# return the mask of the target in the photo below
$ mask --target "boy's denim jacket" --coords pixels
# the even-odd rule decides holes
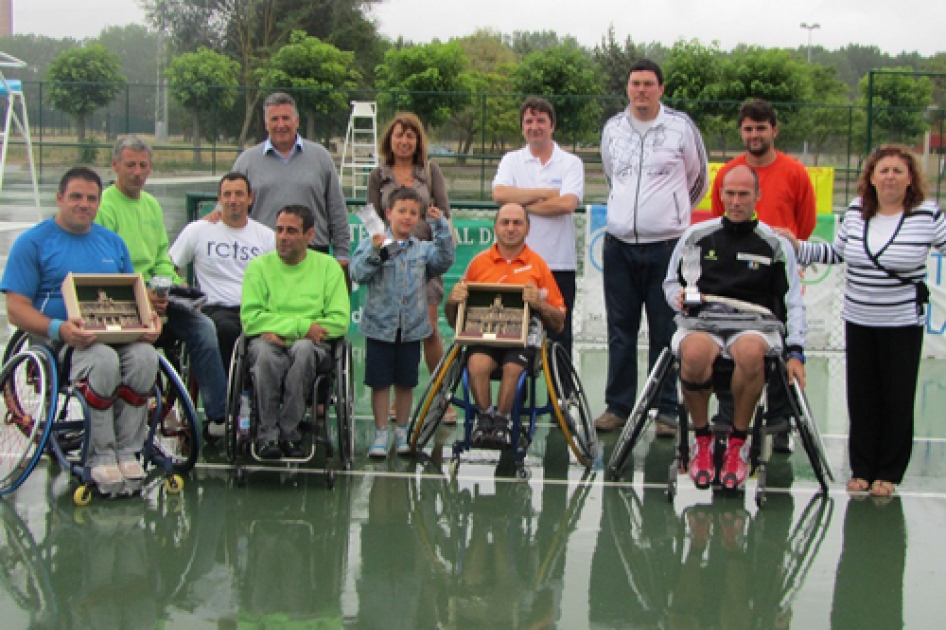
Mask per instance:
[[[351,259],[350,267],[352,280],[367,287],[367,298],[364,305],[359,329],[365,337],[387,342],[395,342],[399,328],[402,341],[417,341],[428,337],[433,331],[429,320],[426,293],[426,280],[444,274],[455,260],[455,249],[449,223],[443,217],[430,221],[434,241],[420,241],[411,235],[404,248],[383,262],[379,251],[374,249],[370,237],[361,241]]]

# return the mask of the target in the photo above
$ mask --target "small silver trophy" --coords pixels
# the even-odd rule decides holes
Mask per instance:
[[[168,297],[173,282],[170,277],[162,276],[153,276],[148,284],[157,297],[161,298]]]
[[[701,274],[701,249],[697,246],[690,245],[683,248],[681,270],[685,282],[684,301],[684,306],[699,306],[702,302],[702,297],[698,288],[697,283]]]

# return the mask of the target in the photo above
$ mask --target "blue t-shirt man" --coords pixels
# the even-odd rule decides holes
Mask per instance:
[[[121,237],[100,225],[92,224],[90,232],[83,234],[71,233],[59,226],[51,217],[22,234],[12,246],[0,287],[0,291],[16,293],[31,298],[33,307],[52,319],[68,320],[60,285],[68,273],[134,273],[129,252]]]

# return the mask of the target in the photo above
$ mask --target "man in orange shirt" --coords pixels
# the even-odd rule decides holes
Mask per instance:
[[[524,243],[530,227],[528,214],[520,204],[510,203],[499,208],[494,221],[496,243],[489,249],[477,255],[470,263],[462,279],[454,287],[445,304],[445,314],[450,324],[455,327],[459,305],[466,300],[468,293],[467,282],[523,285],[523,299],[541,320],[546,330],[555,333],[562,331],[565,319],[565,303],[550,269],[543,259]],[[534,356],[535,348],[471,346],[467,366],[470,379],[470,388],[477,411],[476,427],[473,433],[473,443],[480,444],[505,445],[509,443],[510,414],[513,409],[518,378]],[[491,403],[490,374],[500,366],[503,370],[496,408]]]
[[[756,204],[758,220],[772,227],[782,227],[790,230],[799,240],[807,240],[816,226],[816,200],[810,176],[801,162],[775,149],[774,142],[778,132],[776,112],[768,101],[758,99],[745,102],[739,110],[738,123],[746,152],[728,163],[716,174],[712,190],[712,211],[714,216],[722,216],[725,210],[721,197],[721,185],[727,173],[735,166],[747,165],[758,174],[761,195]],[[779,385],[773,383],[768,391],[772,410],[768,421],[770,425],[787,424],[788,406],[786,394]],[[720,412],[715,421],[730,424],[732,417],[732,399],[727,393],[720,398]],[[773,447],[776,452],[791,453],[791,446],[788,430],[784,429],[775,435]]]
[[[739,110],[738,121],[746,152],[728,163],[716,174],[712,190],[712,212],[715,217],[723,216],[725,210],[721,198],[721,184],[727,172],[737,165],[747,165],[755,171],[759,178],[762,196],[757,203],[756,210],[760,221],[772,227],[782,227],[790,230],[799,240],[807,240],[816,226],[816,200],[810,177],[801,162],[774,148],[774,142],[778,132],[776,112],[770,103],[764,100],[756,99],[743,104]]]

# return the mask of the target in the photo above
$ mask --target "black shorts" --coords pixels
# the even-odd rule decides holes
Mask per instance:
[[[404,387],[413,388],[417,386],[419,379],[419,365],[421,357],[421,341],[405,342],[401,341],[389,342],[366,338],[365,385],[374,389],[385,388],[394,385]]]
[[[469,354],[483,354],[491,357],[500,367],[510,363],[518,365],[524,369],[528,367],[532,362],[535,356],[536,348],[532,347],[515,347],[511,348],[484,346],[471,346],[469,350]]]

